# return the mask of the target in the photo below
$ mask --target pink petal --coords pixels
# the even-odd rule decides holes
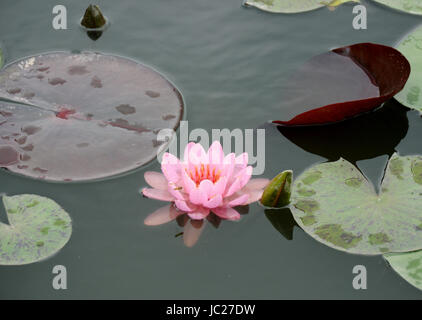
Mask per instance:
[[[174,201],[174,197],[166,190],[153,189],[149,188],[144,188],[142,191],[143,195],[149,198],[150,198],[162,201]]]
[[[234,153],[230,153],[225,157],[223,161],[224,165],[223,170],[223,175],[230,178],[233,173],[236,162],[236,157]]]
[[[221,194],[222,196],[225,190],[227,185],[227,181],[228,181],[226,177],[224,175],[223,177],[219,177],[221,178],[215,183],[214,183],[212,191],[212,195]]]
[[[182,200],[186,200],[187,199],[187,195],[181,191],[184,189],[181,187],[180,187],[172,182],[169,182],[168,184],[167,191],[176,199]]]
[[[204,164],[208,163],[208,158],[201,144],[200,143],[196,143],[190,148],[189,153],[188,163],[194,165],[198,165],[202,163]]]
[[[263,189],[267,186],[270,181],[269,179],[261,178],[259,178],[255,179],[251,179],[244,187],[250,190],[256,190]]]
[[[187,171],[183,170],[182,175],[182,182],[186,193],[191,193],[196,187],[196,185],[194,181],[192,181],[192,180],[186,172]]]
[[[248,153],[244,152],[246,153],[243,153],[237,157],[236,158],[236,166],[237,166],[243,169],[244,168],[248,165]]]
[[[210,180],[202,180],[198,188],[201,192],[205,194],[207,198],[207,200],[213,195],[214,185]]]
[[[195,187],[189,194],[189,201],[194,204],[198,205],[202,205],[204,203],[208,200],[208,198],[207,194],[202,191],[198,188]]]
[[[251,177],[252,172],[252,168],[253,167],[249,166],[240,171],[237,175],[227,191],[225,195],[226,197],[230,196],[244,187],[250,179]]]
[[[221,145],[219,141],[214,141],[210,147],[207,153],[209,163],[211,164],[215,164],[219,165],[223,163],[224,155],[224,153]]]
[[[252,191],[248,191],[249,197],[249,198],[245,204],[249,204],[260,200],[262,196],[263,192],[263,190],[250,190]]]
[[[163,190],[167,190],[167,186],[168,182],[164,175],[162,173],[150,171],[146,171],[148,172],[145,172],[144,177],[145,181],[152,187],[156,189]]]
[[[201,220],[206,218],[209,214],[209,209],[201,207],[198,207],[194,212],[190,213],[188,213],[188,215],[191,219],[196,220]]]
[[[247,204],[250,197],[250,195],[248,194],[244,194],[227,203],[226,207],[233,207]]]
[[[151,214],[144,220],[144,224],[150,226],[154,226],[163,224],[171,221],[177,218],[177,216],[181,214],[175,209],[173,205],[167,205],[167,206],[160,208]]]
[[[180,200],[176,200],[175,203],[178,209],[184,212],[191,212],[195,210],[196,208],[196,206],[192,206],[187,203],[186,201]]]
[[[187,163],[189,162],[189,154],[191,149],[195,144],[194,142],[190,142],[185,148],[184,153],[184,162]]]
[[[181,167],[179,159],[173,155],[169,153],[165,153],[163,156],[161,167],[163,173],[168,181],[175,182],[176,182],[181,179],[180,178],[181,172]]]
[[[193,247],[197,242],[203,230],[205,225],[204,221],[200,221],[196,222],[192,221],[190,221],[185,225],[184,229],[184,233],[183,236],[184,244],[188,247]]]
[[[211,210],[218,216],[223,219],[232,220],[238,220],[240,219],[240,215],[235,209],[231,208],[216,208]]]
[[[221,194],[218,194],[216,195],[204,203],[204,206],[207,208],[215,208],[221,206],[223,203],[223,199]]]

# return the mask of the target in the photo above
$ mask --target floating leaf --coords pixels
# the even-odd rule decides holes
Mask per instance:
[[[265,189],[263,193],[260,201],[264,206],[274,208],[278,208],[286,206],[290,203],[291,189],[293,171],[287,170],[280,173],[275,177],[273,178]]]
[[[413,14],[422,15],[422,4],[420,0],[373,0],[376,2],[404,12]]]
[[[298,224],[308,233],[317,240],[336,249],[359,254],[373,255],[391,252],[404,252],[418,250],[422,248],[422,180],[422,156],[413,156],[401,157],[395,154],[388,163],[380,193],[376,193],[373,186],[362,174],[357,168],[345,160],[320,164],[313,167],[306,171],[295,181],[292,194],[291,207],[293,215]]]
[[[405,253],[397,253],[385,254],[384,257],[395,271],[408,282],[417,288],[422,290],[422,250],[420,251],[411,252]]]
[[[8,66],[0,72],[0,97],[20,104],[0,103],[0,165],[12,171],[32,177],[56,181],[85,180],[100,178],[125,172],[143,165],[156,157],[161,141],[157,141],[157,133],[161,128],[177,128],[183,112],[183,101],[177,89],[158,73],[142,64],[116,56],[93,53],[70,54],[61,52],[45,54],[25,59]]]
[[[285,126],[276,126],[282,135],[306,151],[319,155],[333,161],[337,160],[341,157],[353,163],[360,160],[375,158],[382,155],[394,155],[396,147],[406,135],[408,130],[409,125],[407,115],[408,110],[392,98],[383,107],[378,109],[373,112],[338,123],[322,126],[293,127]]]
[[[395,95],[403,88],[410,74],[410,65],[404,56],[396,49],[386,46],[369,43],[363,43],[332,50],[313,58],[294,74],[283,92],[283,117],[292,119],[288,121],[273,121],[276,123],[290,126],[299,125],[311,125],[337,122],[374,109]]]
[[[265,11],[277,13],[296,13],[309,11],[317,9],[326,6],[319,0],[247,0],[243,3],[247,6],[252,6]]]
[[[360,3],[360,0],[333,0],[331,1],[322,1],[321,3],[328,7],[330,10],[334,10],[339,6],[345,3],[351,3],[349,2],[356,3]]]
[[[396,99],[405,106],[418,110],[422,113],[422,25],[404,38],[400,43],[397,48],[409,61],[411,65],[411,73],[408,82],[402,91],[395,96]]]
[[[9,221],[9,225],[0,222],[0,265],[19,265],[33,263],[49,257],[58,252],[69,240],[72,232],[71,220],[69,216],[57,203],[50,199],[35,195],[24,194],[10,197],[3,196],[3,201]]]

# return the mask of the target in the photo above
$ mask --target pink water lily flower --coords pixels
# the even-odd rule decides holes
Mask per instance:
[[[262,196],[263,190],[268,183],[269,179],[251,179],[252,167],[248,165],[248,154],[244,153],[236,157],[233,152],[225,156],[221,144],[216,140],[206,153],[200,143],[189,143],[185,149],[183,162],[168,152],[164,154],[161,167],[163,173],[147,171],[144,176],[145,180],[153,188],[146,188],[142,190],[143,195],[149,198],[165,201],[174,202],[174,210],[169,208],[160,216],[159,214],[151,215],[144,220],[146,225],[156,225],[173,220],[179,215],[187,213],[188,217],[193,220],[203,220],[212,212],[220,218],[228,220],[240,220],[240,214],[233,208],[237,206],[246,205],[259,200]]]

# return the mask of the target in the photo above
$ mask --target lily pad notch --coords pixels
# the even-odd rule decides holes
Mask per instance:
[[[32,263],[48,258],[55,254],[64,247],[71,237],[72,229],[72,224],[70,216],[54,201],[48,198],[40,196],[28,194],[8,196],[3,196],[3,202],[7,215],[9,224],[0,223],[0,265],[20,265]]]
[[[422,156],[401,156],[394,154],[389,160],[379,194],[376,193],[373,186],[354,165],[343,159],[333,162],[324,163],[316,165],[307,170],[294,182],[291,201],[291,210],[296,221],[303,230],[320,242],[330,247],[351,253],[367,255],[378,255],[391,252],[408,252],[422,249],[422,180]]]

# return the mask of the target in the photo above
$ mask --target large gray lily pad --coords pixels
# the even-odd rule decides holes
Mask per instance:
[[[175,129],[179,124],[183,111],[183,101],[177,89],[162,76],[150,68],[131,60],[115,56],[88,52],[77,54],[58,52],[27,58],[7,66],[0,73],[0,98],[4,98],[0,106],[0,165],[12,171],[32,177],[56,181],[85,180],[101,178],[125,172],[141,166],[155,158],[160,145],[156,138],[159,130],[163,128]]]
[[[8,216],[9,224],[0,223],[0,265],[19,265],[33,263],[49,257],[59,251],[69,241],[72,231],[71,220],[69,216],[57,203],[50,199],[35,195],[24,194],[10,197],[3,196],[3,202]]]
[[[392,8],[401,11],[412,14],[422,15],[422,4],[420,0],[374,0],[374,1]]]
[[[317,9],[325,6],[322,0],[247,0],[243,3],[246,5],[252,6],[265,11],[277,13],[296,13],[309,11]]]
[[[394,153],[389,162],[378,195],[373,186],[355,166],[343,159],[333,162],[319,164],[305,171],[294,183],[292,195],[291,209],[297,223],[310,235],[324,244],[339,250],[358,254],[373,255],[391,252],[407,252],[422,249],[422,156],[411,156],[401,157]]]
[[[409,79],[403,90],[396,95],[395,99],[405,106],[418,110],[422,113],[422,26],[420,26],[404,38],[396,48],[407,58],[411,65],[411,71]]]
[[[418,251],[406,253],[397,253],[385,254],[384,257],[395,271],[402,277],[407,281],[418,289],[422,290],[422,250]]]

